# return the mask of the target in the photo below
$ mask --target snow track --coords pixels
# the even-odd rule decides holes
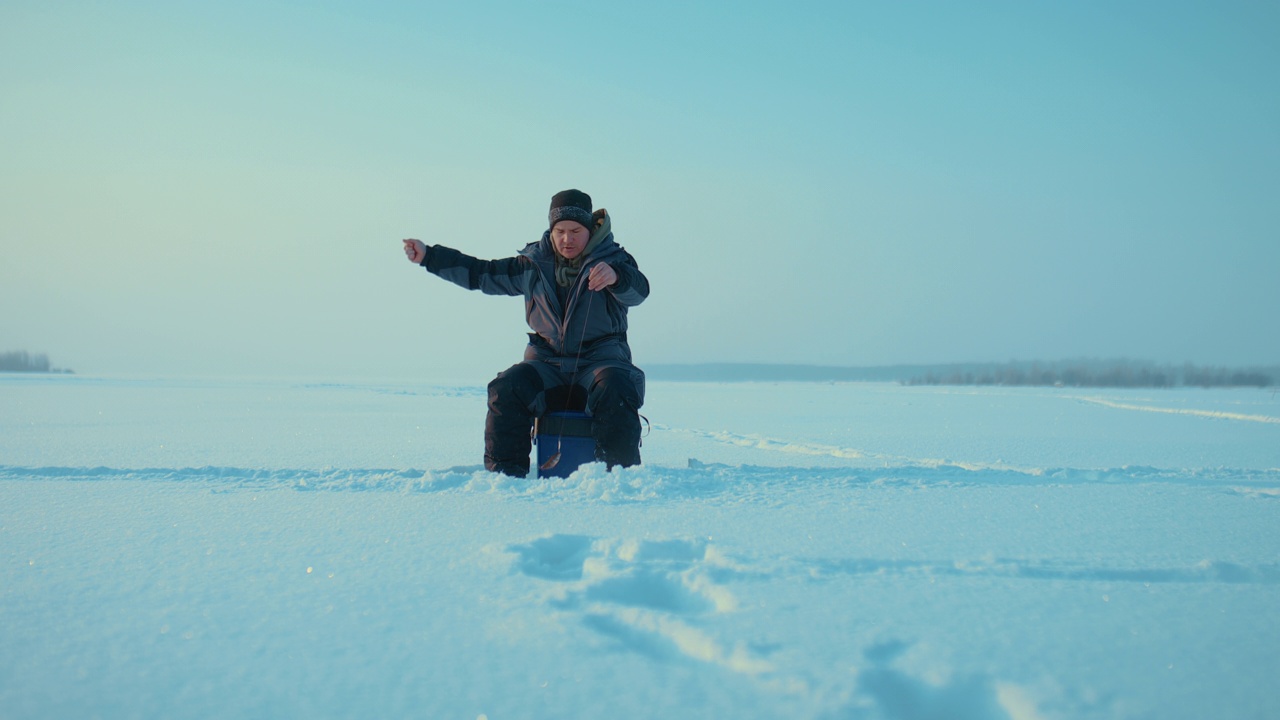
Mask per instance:
[[[1271,424],[1280,424],[1280,417],[1266,415],[1219,411],[1214,411],[1186,408],[1173,408],[1117,402],[1103,398],[1082,396],[1074,398],[1080,401],[1115,409],[1165,414],[1176,415],[1182,415],[1212,419]]]

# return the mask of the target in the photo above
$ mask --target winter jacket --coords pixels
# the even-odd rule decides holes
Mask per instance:
[[[524,360],[538,360],[557,366],[563,372],[575,372],[577,365],[614,365],[631,367],[631,354],[627,339],[627,310],[646,300],[650,286],[632,256],[614,241],[608,214],[597,211],[598,218],[595,233],[606,233],[605,238],[584,258],[576,281],[566,294],[567,303],[563,303],[557,293],[555,274],[556,255],[548,231],[513,257],[495,260],[480,260],[444,246],[427,246],[425,256],[420,264],[430,272],[462,287],[492,295],[525,296],[526,321],[532,331]],[[600,262],[609,263],[619,278],[614,285],[601,291],[591,291],[587,287],[591,267]]]

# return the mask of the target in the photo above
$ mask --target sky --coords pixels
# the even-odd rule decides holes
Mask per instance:
[[[1280,364],[1280,43],[1280,6],[1273,3],[623,2],[37,2],[5,0],[0,11],[0,349],[39,352],[80,373],[244,376],[487,377],[519,360],[526,339],[521,300],[466,292],[406,262],[400,239],[413,237],[485,258],[508,257],[542,235],[552,194],[580,187],[611,213],[615,235],[650,279],[652,297],[629,314],[636,363],[747,362],[855,365],[1112,357],[1229,365]]]

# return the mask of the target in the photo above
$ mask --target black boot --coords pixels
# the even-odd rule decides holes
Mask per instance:
[[[485,429],[485,466],[487,470],[521,478],[526,477],[530,470],[531,434],[533,423],[533,407],[538,394],[542,392],[543,383],[536,369],[528,364],[520,363],[499,374],[488,386],[488,410]]]
[[[588,406],[593,419],[592,430],[596,448],[596,459],[605,462],[610,470],[616,466],[629,467],[640,463],[640,435],[641,429],[638,411],[643,403],[642,387],[633,376],[633,371],[621,368],[608,367],[597,371],[588,395]]]

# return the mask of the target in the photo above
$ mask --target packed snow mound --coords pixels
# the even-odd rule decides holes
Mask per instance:
[[[1173,470],[1149,467],[1098,469],[1061,468],[1024,470],[962,467],[957,465],[927,465],[875,468],[735,466],[705,463],[690,458],[686,467],[641,466],[608,470],[603,463],[588,463],[564,478],[515,478],[489,472],[478,465],[432,470],[404,469],[286,469],[225,467],[176,468],[46,467],[0,466],[0,480],[49,479],[85,482],[120,480],[200,484],[215,492],[255,489],[289,489],[301,491],[429,493],[489,493],[533,500],[567,500],[609,503],[636,503],[669,500],[729,498],[736,502],[770,499],[771,493],[792,488],[908,487],[1089,485],[1094,484],[1138,484],[1194,486],[1263,499],[1280,498],[1280,469],[1209,468]]]

